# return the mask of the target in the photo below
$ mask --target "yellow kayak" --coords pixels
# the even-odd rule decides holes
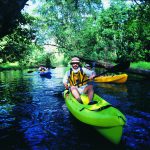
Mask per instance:
[[[102,135],[110,141],[115,144],[119,144],[120,141],[122,136],[123,128],[126,122],[126,117],[117,109],[111,106],[112,105],[100,97],[96,94],[94,94],[94,96],[93,100],[97,102],[98,103],[90,105],[86,104],[81,104],[72,96],[73,95],[66,90],[64,92],[64,98],[67,106],[69,110],[73,115],[75,117],[82,122],[92,126],[93,127]],[[87,98],[88,98],[87,95],[83,95]]]
[[[126,74],[120,74],[120,75],[106,76],[99,76],[94,79],[95,82],[99,82],[112,83],[125,83],[127,81],[128,75]]]

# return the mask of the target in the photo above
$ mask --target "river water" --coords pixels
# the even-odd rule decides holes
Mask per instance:
[[[107,149],[122,150],[120,149],[129,150],[150,150],[150,80],[140,76],[129,75],[128,81],[124,84],[108,84],[104,83],[94,84],[94,91],[114,106],[124,113],[127,119],[127,123],[124,128],[122,139],[120,144],[116,146],[110,143],[100,135],[92,128],[76,120],[69,112],[65,104],[62,94],[63,89],[62,80],[65,70],[66,69],[60,67],[51,70],[51,75],[47,78],[41,77],[36,70],[30,73],[26,70],[20,71],[6,71],[0,72],[0,148],[4,150],[76,150],[84,149],[89,150]]]

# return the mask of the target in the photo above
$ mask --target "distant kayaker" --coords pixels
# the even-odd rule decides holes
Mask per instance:
[[[47,68],[41,65],[38,70],[41,72],[45,72],[47,69]]]
[[[89,102],[91,102],[93,97],[94,92],[93,87],[93,85],[88,85],[87,82],[82,82],[88,79],[93,79],[95,76],[95,72],[87,69],[83,67],[83,69],[80,65],[80,61],[78,57],[73,57],[70,62],[71,66],[70,70],[66,72],[64,77],[63,79],[63,83],[66,89],[69,89],[72,93],[76,100],[77,99],[81,104],[82,102],[82,98],[81,100],[80,94],[84,93],[88,95],[89,98]]]
[[[92,68],[90,64],[85,64],[85,66],[84,67],[90,70],[92,70]]]
[[[85,64],[85,66],[83,66],[89,70],[93,71],[95,74],[96,76],[96,72],[94,70],[96,69],[92,68],[93,67],[89,64]]]

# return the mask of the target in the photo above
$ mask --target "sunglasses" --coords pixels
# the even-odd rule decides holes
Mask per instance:
[[[79,63],[71,63],[71,65],[75,64],[79,65]]]

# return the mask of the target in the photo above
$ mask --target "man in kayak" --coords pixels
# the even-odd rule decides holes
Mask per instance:
[[[64,77],[63,79],[63,83],[66,89],[69,89],[75,98],[76,99],[81,103],[82,103],[82,98],[81,100],[80,94],[84,93],[88,95],[89,99],[89,102],[91,102],[93,97],[94,90],[93,89],[93,85],[88,85],[87,82],[83,82],[88,79],[93,79],[95,76],[95,72],[87,69],[86,68],[82,68],[80,65],[80,61],[78,57],[74,57],[72,58],[70,63],[72,67],[71,67],[69,71],[66,72]]]
[[[96,72],[94,70],[96,69],[92,68],[93,67],[89,64],[85,64],[85,66],[84,67],[89,70],[93,71],[95,74],[96,76]]]

